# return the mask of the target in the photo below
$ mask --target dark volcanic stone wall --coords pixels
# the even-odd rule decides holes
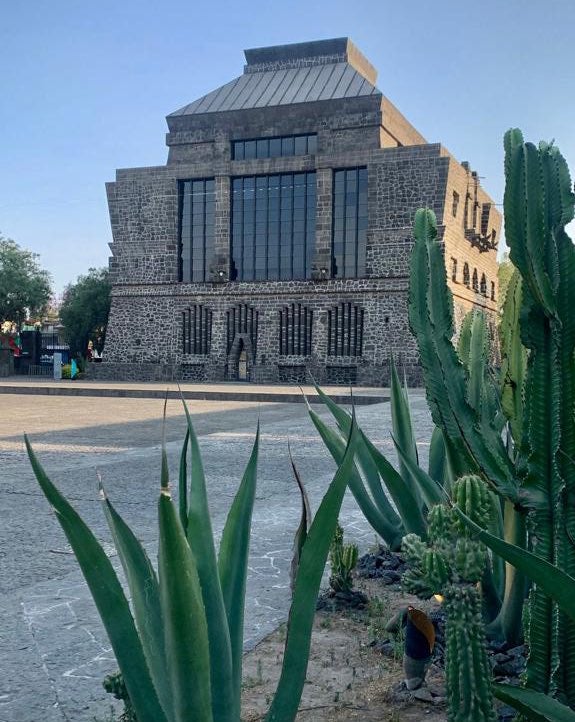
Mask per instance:
[[[227,112],[168,116],[168,162],[166,166],[118,170],[115,182],[107,184],[113,239],[110,266],[113,283],[112,304],[102,365],[91,364],[91,372],[101,378],[202,381],[237,380],[240,348],[245,348],[252,382],[302,383],[309,371],[321,383],[388,385],[391,355],[404,366],[410,383],[421,383],[417,349],[408,327],[407,297],[413,218],[419,206],[434,209],[443,241],[446,198],[451,198],[449,167],[456,163],[439,144],[427,144],[380,93],[369,96]],[[235,176],[311,171],[316,171],[316,238],[311,281],[229,282],[231,179]],[[331,279],[333,180],[334,169],[368,167],[368,218],[365,279]],[[215,178],[215,248],[209,283],[185,284],[178,281],[178,181],[195,178]],[[231,157],[232,139],[282,136],[301,133],[317,133],[317,155],[234,161]],[[361,356],[328,356],[328,310],[341,303],[351,303],[363,309],[363,346]],[[280,308],[298,302],[313,311],[312,351],[306,356],[282,356],[279,352]],[[195,356],[183,353],[182,311],[195,304],[205,305],[213,312],[210,354]],[[258,312],[257,338],[244,333],[228,340],[226,320],[228,310],[244,303]],[[459,237],[450,224],[449,234]]]

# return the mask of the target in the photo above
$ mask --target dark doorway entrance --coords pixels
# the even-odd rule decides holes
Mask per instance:
[[[249,381],[249,370],[248,357],[246,349],[242,341],[240,346],[240,350],[238,358],[238,381]]]

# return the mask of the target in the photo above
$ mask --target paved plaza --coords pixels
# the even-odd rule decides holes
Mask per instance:
[[[102,678],[116,667],[110,647],[73,555],[33,476],[25,455],[22,434],[26,431],[51,478],[68,497],[102,540],[115,566],[119,565],[96,493],[98,472],[113,502],[155,558],[157,538],[156,507],[159,479],[162,402],[157,399],[44,396],[5,394],[0,396],[0,722],[103,722],[113,699],[102,690]],[[243,401],[192,401],[191,409],[203,452],[215,533],[219,537],[229,507],[251,449],[258,417],[262,433],[256,504],[254,511],[246,617],[246,648],[255,643],[285,619],[289,602],[288,573],[294,531],[299,519],[299,502],[287,456],[288,437],[297,464],[310,494],[314,510],[336,470],[302,404]],[[359,407],[358,419],[371,438],[395,460],[390,435],[390,410],[388,402]],[[177,463],[186,424],[179,401],[168,401],[166,435],[172,478],[177,479]],[[347,535],[366,549],[376,538],[349,493],[345,500],[341,520]],[[412,400],[420,454],[426,464],[431,425],[423,393],[413,392]],[[314,407],[327,417],[322,407]]]

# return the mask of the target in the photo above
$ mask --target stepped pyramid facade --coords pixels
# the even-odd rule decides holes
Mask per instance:
[[[309,372],[322,384],[388,385],[390,355],[399,360],[412,384],[421,380],[417,349],[408,327],[407,296],[413,217],[422,205],[435,211],[458,318],[475,305],[493,316],[498,301],[496,252],[502,217],[468,165],[457,162],[441,144],[427,142],[376,86],[376,71],[349,39],[342,38],[246,50],[242,75],[167,116],[168,159],[165,166],[117,170],[115,181],[107,185],[113,240],[111,247],[112,304],[103,362],[92,369],[101,379],[206,381],[235,380],[294,383],[309,381]]]

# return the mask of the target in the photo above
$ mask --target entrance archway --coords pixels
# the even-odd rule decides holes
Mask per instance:
[[[242,340],[240,348],[238,359],[238,381],[249,381],[249,364],[247,351]]]
[[[252,373],[252,366],[254,363],[254,358],[252,346],[249,336],[246,334],[236,334],[228,355],[227,366],[227,379],[234,381],[250,382]]]

